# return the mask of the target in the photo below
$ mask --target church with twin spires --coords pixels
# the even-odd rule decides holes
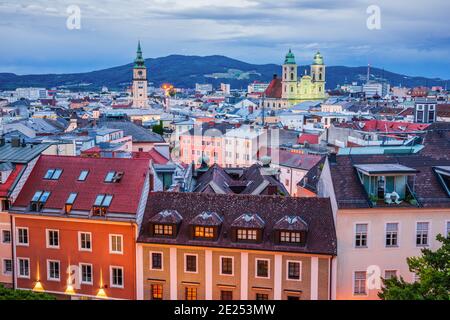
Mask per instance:
[[[277,109],[285,109],[304,101],[325,100],[327,96],[325,89],[325,66],[322,55],[318,51],[314,57],[313,62],[310,68],[310,76],[306,73],[299,78],[298,75],[298,67],[295,61],[295,57],[290,49],[285,58],[282,68],[282,75],[281,79],[275,75],[265,92],[261,104],[268,108]]]

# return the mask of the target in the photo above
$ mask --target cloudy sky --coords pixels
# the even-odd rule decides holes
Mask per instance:
[[[0,72],[12,72],[20,74],[39,73],[82,72],[129,63],[134,58],[137,40],[141,39],[145,58],[158,57],[172,54],[203,55],[219,54],[253,63],[281,63],[285,53],[290,47],[294,50],[299,64],[307,64],[316,50],[320,49],[329,65],[361,66],[369,64],[395,72],[450,79],[450,1],[445,0],[272,0],[35,0],[0,0]],[[71,5],[77,5],[81,11],[81,30],[68,30],[66,23],[69,15],[66,9]],[[381,30],[369,30],[367,26],[367,7],[377,5],[380,9]]]

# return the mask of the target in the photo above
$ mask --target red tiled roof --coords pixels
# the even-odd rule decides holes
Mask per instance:
[[[36,191],[40,190],[52,192],[43,208],[58,209],[62,210],[70,193],[74,192],[78,193],[75,201],[72,210],[90,211],[97,195],[102,194],[114,195],[108,212],[116,213],[135,214],[137,211],[147,173],[149,169],[149,159],[97,158],[76,157],[60,156],[50,156],[42,155],[38,161],[13,206],[27,207]],[[109,171],[124,172],[123,178],[117,183],[105,183],[104,178]],[[58,180],[47,180],[43,178],[47,170],[56,168],[64,170]],[[90,170],[85,181],[77,181],[82,170]]]
[[[443,117],[447,118],[448,116],[450,119],[450,104],[440,104],[442,105],[437,105],[437,116],[439,117]]]
[[[19,174],[24,166],[25,165],[22,165],[16,164],[14,169],[10,175],[9,176],[5,183],[1,184],[0,185],[0,197],[7,197],[9,196],[15,181],[19,175]]]
[[[405,132],[424,131],[428,128],[429,124],[416,123],[392,121],[374,120],[367,120],[365,121],[355,121],[351,123],[344,123],[336,125],[342,127],[347,127],[352,128],[356,130],[361,130],[367,132]]]
[[[136,159],[149,159],[153,160],[153,163],[158,164],[166,164],[169,160],[160,153],[155,149],[152,149],[148,152],[134,152],[132,153],[132,157]]]
[[[303,144],[306,142],[308,142],[310,144],[318,144],[319,142],[319,137],[318,135],[310,134],[304,134],[306,133],[299,135],[298,142],[299,144]]]
[[[268,98],[275,98],[280,99],[282,96],[282,84],[281,79],[275,78],[274,80],[273,78],[269,85],[265,91],[265,96]]]

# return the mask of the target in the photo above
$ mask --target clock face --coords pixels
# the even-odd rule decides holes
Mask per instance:
[[[138,75],[142,76],[143,75],[143,71],[141,70],[139,70],[138,73]]]

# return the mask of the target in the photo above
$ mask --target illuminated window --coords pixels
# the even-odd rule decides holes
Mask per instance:
[[[245,240],[256,241],[257,239],[257,230],[255,229],[237,229],[237,239],[240,240]]]
[[[160,235],[169,236],[173,235],[173,227],[172,225],[168,225],[156,224],[153,226],[154,234],[156,235]]]
[[[194,234],[195,238],[214,238],[214,229],[215,228],[211,227],[195,226],[195,229]]]
[[[151,287],[151,300],[162,300],[163,296],[163,286],[159,284],[152,284]]]
[[[300,243],[301,241],[301,233],[299,232],[280,232],[280,242],[291,243]]]
[[[197,300],[197,288],[193,287],[186,287],[185,290],[185,300]]]

